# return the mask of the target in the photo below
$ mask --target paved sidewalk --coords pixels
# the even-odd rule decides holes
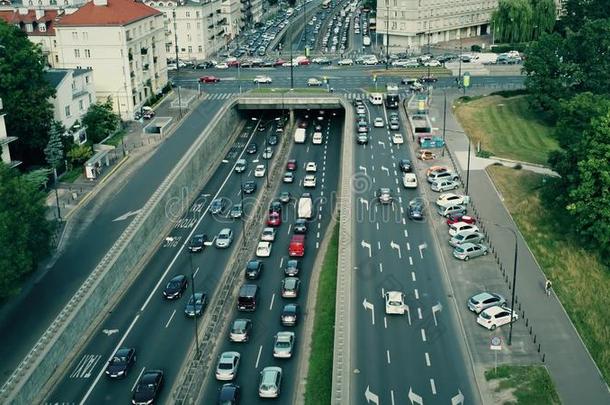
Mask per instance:
[[[556,296],[546,297],[544,293],[544,275],[503,203],[501,197],[484,169],[492,159],[475,159],[471,160],[470,182],[469,186],[475,212],[479,217],[514,230],[518,240],[517,300],[516,309],[520,311],[521,318],[529,325],[531,338],[539,349],[540,362],[546,364],[563,404],[610,404],[610,391],[600,372],[576,331],[571,321]],[[451,112],[452,101],[458,96],[454,91],[448,95],[447,128],[447,147],[456,159],[465,179],[467,161],[468,139],[464,134],[454,131],[463,131]],[[507,270],[505,280],[512,284],[512,271],[515,239],[511,231],[494,226],[487,226],[486,231],[499,259],[500,265]],[[436,124],[442,120],[442,101],[438,103],[440,93],[434,94],[437,98],[432,100],[431,116],[436,117]],[[527,167],[533,170],[544,173],[547,169],[536,167]]]

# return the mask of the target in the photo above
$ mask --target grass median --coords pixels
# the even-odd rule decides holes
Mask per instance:
[[[487,381],[495,382],[496,386],[494,391],[496,395],[496,399],[498,403],[509,404],[533,405],[544,404],[560,404],[558,395],[551,380],[548,372],[545,367],[532,365],[524,366],[502,365],[496,368],[485,371],[485,377]]]
[[[554,214],[542,204],[540,197],[540,189],[546,177],[528,171],[512,169],[500,166],[491,166],[487,170],[496,186],[504,198],[504,202],[545,274],[553,283],[553,289],[559,298],[588,349],[601,371],[606,381],[610,381],[610,322],[610,308],[607,301],[610,296],[610,273],[597,255],[580,247],[567,230],[571,226],[568,219]]]
[[[337,274],[339,226],[335,224],[331,240],[326,253],[318,282],[315,317],[307,377],[305,397],[305,405],[311,405],[326,404],[330,403],[331,395],[333,360],[335,305]]]

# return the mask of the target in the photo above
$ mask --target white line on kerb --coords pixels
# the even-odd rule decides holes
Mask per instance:
[[[258,368],[260,358],[262,351],[262,344],[261,346],[260,344],[259,349],[255,365],[255,368]]]

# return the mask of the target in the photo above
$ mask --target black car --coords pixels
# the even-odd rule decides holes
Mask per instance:
[[[286,191],[282,191],[280,194],[279,199],[282,203],[287,203],[291,200],[291,196],[290,192]]]
[[[292,259],[288,260],[286,266],[284,270],[285,275],[290,277],[297,276],[299,272],[299,264],[298,260]]]
[[[242,191],[246,194],[251,194],[255,192],[257,188],[257,185],[255,181],[251,180],[244,182],[242,186]]]
[[[110,361],[109,361],[105,371],[106,375],[111,378],[125,378],[128,374],[129,371],[136,361],[136,353],[135,349],[131,348],[119,348],[115,353]]]
[[[293,228],[295,234],[306,234],[308,229],[306,220],[304,219],[297,219]]]
[[[226,201],[222,198],[217,198],[212,201],[212,202],[210,206],[210,210],[211,214],[215,215],[218,214],[222,214],[226,206]]]
[[[272,200],[269,207],[269,213],[276,212],[281,214],[282,210],[282,202],[279,200]]]
[[[252,142],[250,143],[249,143],[246,149],[246,153],[250,154],[254,154],[257,152],[258,148],[257,149],[257,144],[253,142]]]
[[[299,309],[299,304],[286,304],[283,308],[281,315],[281,324],[284,326],[294,326],[298,323]]]
[[[235,405],[239,404],[240,392],[240,387],[233,383],[226,383],[228,384],[223,384],[219,391],[218,399],[217,404],[220,405]]]
[[[273,146],[277,145],[278,141],[278,137],[275,135],[269,135],[267,139],[267,144],[271,146]]]
[[[205,61],[194,65],[194,69],[206,69],[214,67],[214,65],[212,62],[208,61]]]
[[[365,145],[368,144],[369,140],[369,138],[367,134],[365,133],[359,133],[357,136],[357,144],[361,145]]]
[[[206,234],[195,234],[191,239],[189,245],[189,251],[192,252],[201,252],[205,247],[205,243],[208,239]]]
[[[438,80],[439,79],[431,75],[429,76],[424,76],[421,78],[421,82],[426,83],[436,83]]]
[[[164,290],[163,294],[165,298],[170,300],[180,298],[185,290],[188,284],[187,277],[184,275],[177,275],[169,281]]]
[[[132,399],[132,404],[137,405],[148,405],[153,403],[159,396],[164,380],[164,375],[162,370],[148,370],[142,375],[135,388]]]
[[[189,300],[185,306],[185,310],[184,311],[186,316],[189,317],[201,316],[205,307],[207,303],[207,295],[201,292],[197,292],[193,295],[190,295]]]
[[[412,163],[410,160],[406,159],[401,159],[399,162],[399,167],[402,173],[411,172],[412,170]]]
[[[424,200],[421,198],[415,198],[409,202],[408,209],[408,218],[414,220],[424,220]]]
[[[247,263],[246,268],[246,270],[245,275],[246,279],[258,279],[263,269],[263,265],[262,261],[258,260],[251,260]]]

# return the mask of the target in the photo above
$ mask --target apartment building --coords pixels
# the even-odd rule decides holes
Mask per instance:
[[[221,12],[227,19],[226,28],[228,36],[232,39],[241,33],[245,25],[245,13],[246,5],[248,0],[223,0],[221,3]]]
[[[114,104],[114,110],[124,119],[132,119],[134,112],[140,108],[149,97],[160,92],[168,84],[163,13],[145,4],[131,0],[92,0],[73,13],[62,17],[55,25],[59,67],[73,69],[92,69],[97,99],[106,99],[110,97]]]
[[[147,5],[161,11],[164,16],[165,38],[164,44],[165,50],[169,58],[175,59],[176,55],[175,44],[178,43],[178,58],[183,60],[196,61],[202,61],[222,48],[230,40],[229,19],[223,9],[224,1],[217,0],[144,0]]]
[[[19,161],[12,160],[9,147],[9,144],[19,139],[15,136],[9,136],[7,132],[4,118],[5,114],[3,111],[2,99],[0,97],[0,157],[3,163],[11,167],[15,167],[21,164],[23,162]]]

